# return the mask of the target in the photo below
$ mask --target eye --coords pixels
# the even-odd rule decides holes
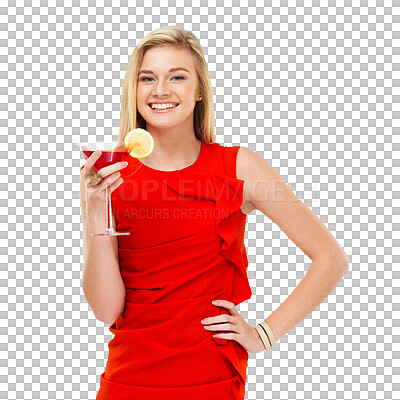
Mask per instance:
[[[154,78],[148,77],[144,77],[140,79],[141,81],[146,82],[150,82],[145,79],[150,79],[150,80]],[[180,78],[177,80],[182,80],[185,78],[181,76],[176,76],[172,79],[175,79]]]

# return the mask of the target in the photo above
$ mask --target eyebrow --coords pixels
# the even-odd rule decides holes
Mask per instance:
[[[183,70],[189,73],[190,75],[190,72],[186,69],[182,67],[175,67],[177,68],[172,68],[168,71],[170,72],[179,71],[179,70]],[[154,72],[150,70],[141,70],[138,75],[143,74],[141,73],[145,73],[154,74]]]

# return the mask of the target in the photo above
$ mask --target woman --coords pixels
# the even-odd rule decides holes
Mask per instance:
[[[97,400],[112,399],[244,399],[248,354],[268,350],[283,336],[310,314],[336,286],[348,269],[347,257],[342,248],[318,218],[293,194],[283,180],[265,160],[249,149],[240,146],[226,147],[215,143],[212,90],[208,70],[199,41],[193,34],[176,26],[160,28],[150,33],[137,45],[129,62],[123,87],[119,142],[131,130],[138,127],[150,132],[155,142],[154,150],[147,158],[137,159],[127,156],[126,161],[101,169],[98,173],[104,180],[97,186],[91,187],[88,182],[99,154],[94,153],[86,162],[81,175],[81,192],[85,240],[85,266],[83,276],[83,291],[97,319],[111,324],[109,330],[116,335],[109,343],[109,356],[105,372],[101,376]],[[263,322],[255,327],[249,326],[235,307],[252,296],[246,273],[248,262],[243,240],[247,214],[257,209],[280,226],[287,235],[313,261],[306,275],[286,301]],[[102,229],[106,222],[106,215],[99,216],[104,208],[104,191],[107,186],[112,190],[113,224],[117,230],[131,232],[129,236],[106,238],[90,237],[90,233]]]

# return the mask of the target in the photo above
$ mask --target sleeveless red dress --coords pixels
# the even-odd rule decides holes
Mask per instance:
[[[248,352],[237,341],[214,338],[215,331],[206,331],[200,321],[205,318],[229,313],[225,308],[211,304],[213,299],[223,299],[238,304],[251,298],[252,293],[247,276],[248,259],[243,241],[247,216],[241,210],[244,181],[236,178],[236,159],[239,146],[226,147],[219,144],[202,142],[200,154],[195,163],[181,170],[163,171],[150,168],[137,159],[127,156],[128,166],[120,172],[124,181],[112,194],[112,202],[117,231],[130,232],[129,236],[118,236],[120,270],[126,289],[126,302],[123,315],[108,328],[115,336],[109,341],[109,355],[104,373],[100,376],[100,387],[95,400],[244,400],[247,375]]]

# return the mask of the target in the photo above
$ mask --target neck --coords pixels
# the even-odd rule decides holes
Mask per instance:
[[[197,139],[194,135],[189,137],[187,135],[183,136],[174,135],[157,135],[157,133],[149,130],[154,139],[154,150],[149,156],[141,160],[142,163],[152,168],[164,170],[176,170],[185,168],[195,162],[199,155],[201,147],[201,141]]]

